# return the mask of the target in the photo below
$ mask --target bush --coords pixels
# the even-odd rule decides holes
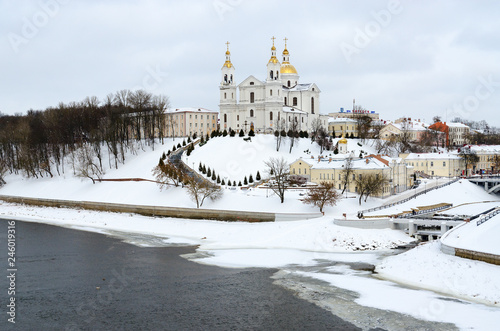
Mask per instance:
[[[192,137],[194,141],[197,137],[197,133],[195,131],[192,136]]]
[[[243,130],[241,129],[239,133],[239,137],[244,137],[244,135],[245,135]]]
[[[239,181],[238,186],[241,187],[242,185],[241,181]]]
[[[222,181],[219,183],[223,186],[226,185],[225,181],[223,178]]]
[[[211,179],[215,181],[217,178],[215,171],[213,171],[212,174]],[[219,181],[220,183],[220,180]]]
[[[178,143],[177,148],[181,148],[182,147],[180,143]]]
[[[182,146],[186,146],[186,140],[183,140],[182,145]]]
[[[250,184],[254,182],[253,177],[254,176],[250,175],[248,181]]]
[[[221,184],[221,180],[218,174],[216,180],[218,184]]]
[[[207,170],[205,166],[206,165],[203,165],[202,172],[204,174],[208,173],[207,172]]]
[[[209,178],[211,178],[212,174],[212,172],[209,166],[207,169],[206,177],[207,176]]]
[[[198,168],[199,172],[203,172],[203,167],[201,163],[200,161],[199,166]]]
[[[261,176],[259,171],[257,171],[256,178],[257,181],[260,181],[261,180]]]
[[[246,175],[244,178],[244,182],[243,183],[244,185],[248,185],[248,181]]]
[[[224,129],[223,133],[222,131],[222,136],[225,137],[229,134],[228,133],[226,129]]]
[[[234,180],[233,182],[233,186],[236,186],[236,182]]]
[[[232,181],[228,180],[228,184],[226,185],[231,186],[231,182]]]
[[[234,137],[235,135],[235,131],[231,129],[230,132],[230,137]]]
[[[251,129],[248,134],[248,136],[252,137],[255,136],[254,130],[252,129]]]

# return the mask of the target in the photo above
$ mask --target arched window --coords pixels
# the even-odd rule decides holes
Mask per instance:
[[[272,96],[273,92],[274,91],[270,90],[270,96]]]
[[[273,72],[271,69],[270,74],[270,78],[273,79]]]
[[[252,109],[250,109],[250,117],[254,117],[254,110]]]
[[[228,98],[227,97],[225,92],[224,95],[224,99]]]
[[[254,85],[254,82],[253,81],[248,84],[250,85]]]
[[[228,79],[227,81],[228,78],[226,73],[224,76],[224,82],[227,83]]]
[[[230,79],[231,84],[233,80],[233,76],[231,73],[230,78]]]
[[[250,95],[250,103],[254,103],[254,92],[251,92]]]
[[[291,84],[289,80],[288,79],[287,86],[290,87],[291,85]]]
[[[270,121],[273,121],[273,114],[274,113],[270,112]]]
[[[279,77],[279,71],[276,71],[276,79],[275,79],[276,81]]]
[[[293,106],[297,106],[298,102],[297,97],[294,97],[293,100]]]
[[[227,114],[224,114],[224,122],[227,123]]]
[[[311,113],[314,114],[314,97],[311,97]]]

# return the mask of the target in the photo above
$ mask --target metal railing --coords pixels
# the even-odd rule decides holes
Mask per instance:
[[[449,208],[453,205],[452,204],[448,204],[446,205],[437,207],[430,209],[426,209],[417,211],[414,213],[412,213],[412,212],[399,215],[398,216],[397,218],[411,218],[414,216],[431,213],[437,211],[438,211]]]
[[[494,210],[489,212],[490,213],[479,214],[481,215],[475,215],[480,218],[478,219],[480,220],[476,221],[476,225],[478,226],[484,223],[495,216],[500,213],[500,208],[496,207],[498,208],[494,208]]]
[[[360,213],[365,213],[386,209],[404,203],[421,195],[431,191],[437,189],[450,185],[456,182],[462,178],[457,178],[444,184],[432,187],[433,188],[426,189],[413,195],[409,197],[390,204],[380,206],[360,211],[362,212]]]

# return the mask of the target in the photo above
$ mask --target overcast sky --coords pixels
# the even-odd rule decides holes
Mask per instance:
[[[486,120],[492,125],[500,127],[500,5],[497,1],[275,1],[269,0],[109,1],[46,0],[34,1],[0,0],[0,31],[2,36],[0,58],[0,112],[5,114],[24,113],[29,109],[44,109],[62,102],[79,101],[88,96],[103,97],[118,90],[143,88],[153,93],[169,95],[172,107],[204,107],[218,111],[220,71],[225,58],[226,41],[230,42],[231,60],[236,69],[237,84],[252,74],[264,80],[274,35],[279,56],[287,37],[290,61],[297,69],[302,83],[316,83],[321,90],[320,105],[322,114],[337,111],[342,107],[351,110],[354,97],[357,104],[380,113],[381,118],[391,120],[404,116],[430,121],[436,114],[449,121],[457,116],[475,120]]]

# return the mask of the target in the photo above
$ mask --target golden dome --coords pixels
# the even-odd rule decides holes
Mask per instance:
[[[271,49],[271,50],[275,51],[276,49],[276,47],[274,45],[274,43]]]
[[[347,144],[347,139],[343,137],[345,136],[343,135],[342,134],[342,139],[341,139],[337,142],[340,144]]]
[[[295,67],[288,62],[283,62],[283,63],[280,68],[280,73],[283,74],[297,74]]]
[[[272,56],[269,61],[269,63],[273,63],[274,64],[279,63],[278,59],[274,56]]]
[[[287,49],[285,48],[282,54],[285,55],[289,55],[289,53]]]
[[[225,54],[228,55],[230,55],[230,51],[228,49]]]
[[[222,66],[225,67],[230,68],[234,66],[232,65],[231,61],[225,61],[224,65]]]

